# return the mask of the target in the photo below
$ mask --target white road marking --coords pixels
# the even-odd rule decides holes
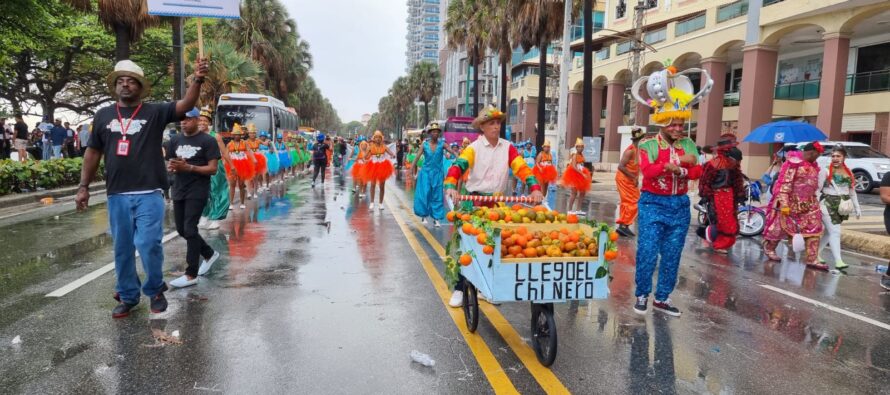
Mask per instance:
[[[113,260],[112,262],[83,276],[72,282],[60,288],[45,295],[47,297],[61,297],[71,292],[97,278],[113,270],[114,270],[115,264]],[[167,242],[177,237],[178,235],[176,231],[169,233],[162,238],[162,244]],[[135,255],[139,256],[138,250]]]
[[[807,302],[816,306],[828,309],[828,310],[842,314],[876,326],[890,331],[890,324],[879,321],[830,305],[826,303],[815,300],[772,286],[764,284],[759,284],[759,286],[805,302]]]

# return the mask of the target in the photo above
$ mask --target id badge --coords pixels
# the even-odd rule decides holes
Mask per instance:
[[[126,140],[119,140],[117,145],[116,154],[119,156],[128,156],[130,142]]]

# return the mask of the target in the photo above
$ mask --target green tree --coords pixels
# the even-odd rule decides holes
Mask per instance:
[[[479,106],[478,93],[478,66],[484,53],[485,37],[487,33],[485,23],[485,15],[480,15],[486,11],[483,0],[451,0],[447,10],[447,17],[444,27],[447,36],[448,46],[454,50],[466,50],[469,66],[473,67],[473,109],[469,112],[474,115]]]
[[[429,124],[429,105],[430,101],[441,93],[441,79],[437,65],[426,62],[421,62],[416,64],[412,69],[409,76],[409,81],[410,89],[414,94],[423,104],[423,125]]]
[[[146,0],[98,0],[98,19],[106,29],[113,34],[116,40],[115,49],[115,61],[130,59],[130,46],[141,38],[146,30],[161,23],[161,19],[148,14],[148,8]],[[93,2],[86,0],[61,0],[77,9],[91,13],[93,12]]]
[[[214,108],[220,95],[235,92],[250,92],[263,93],[263,68],[246,54],[237,51],[231,43],[224,41],[213,41],[205,44],[205,54],[213,54],[209,59],[210,69],[205,82],[202,86],[201,97],[200,101],[202,105],[208,105]],[[186,56],[189,73],[197,57],[197,46],[193,44],[186,48]]]

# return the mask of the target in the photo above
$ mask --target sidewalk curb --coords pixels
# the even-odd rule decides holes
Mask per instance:
[[[842,230],[841,241],[842,247],[848,249],[863,253],[880,257],[890,259],[890,237],[862,232],[851,230]]]
[[[56,199],[64,197],[77,195],[78,186],[62,188],[22,194],[13,194],[6,196],[0,198],[0,209],[4,209],[31,203],[39,203],[41,199],[49,197]],[[90,184],[90,192],[94,193],[105,189],[105,181]]]

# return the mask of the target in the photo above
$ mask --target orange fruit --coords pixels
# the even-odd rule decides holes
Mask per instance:
[[[619,237],[619,236],[616,231],[612,231],[609,235],[611,241],[617,241]]]
[[[528,240],[526,236],[519,236],[516,240],[516,244],[522,247],[526,247]]]
[[[569,214],[566,218],[567,223],[571,224],[575,224],[579,222],[579,219],[577,215],[573,214]]]
[[[507,246],[502,244],[501,249],[501,254],[502,256],[507,254]]]
[[[570,234],[568,237],[570,241],[574,242],[578,242],[580,239],[580,237],[576,234]]]
[[[502,239],[504,239],[508,238],[513,234],[512,230],[508,229],[504,229],[501,231],[501,235]]]
[[[461,214],[461,219],[464,221],[470,221],[472,217],[470,214],[463,214],[462,216]]]
[[[466,253],[461,255],[459,259],[459,263],[463,266],[467,266],[471,264],[472,262],[472,258],[468,253],[467,255]]]
[[[484,254],[488,255],[492,255],[494,252],[494,247],[487,245],[485,246],[484,246],[482,250]]]
[[[614,260],[617,256],[618,255],[617,251],[611,250],[607,250],[604,254],[604,256],[605,260],[609,261]]]
[[[515,256],[511,254],[509,254],[502,257],[506,259],[511,259],[515,258]]]
[[[479,233],[481,234],[478,234],[476,239],[479,244],[481,245],[485,245],[487,242],[487,234],[483,233]]]
[[[524,251],[521,253],[527,257],[537,257],[537,250],[534,248],[529,247],[522,250]]]
[[[517,211],[523,208],[522,205],[518,204],[516,204],[512,206],[512,210]]]
[[[516,236],[514,235],[512,236],[507,238],[503,238],[502,241],[502,245],[509,247],[515,245],[516,239],[515,240]]]
[[[558,239],[559,237],[559,232],[554,230],[550,232],[549,237],[554,240]]]
[[[474,228],[472,224],[465,222],[462,226],[462,231],[467,234],[472,234]]]
[[[563,248],[564,251],[569,252],[573,251],[577,249],[577,245],[575,242],[571,242],[566,243]]]
[[[517,258],[525,258],[525,255],[521,253],[517,254],[514,256]]]
[[[451,211],[446,214],[446,220],[449,222],[454,222],[455,219],[457,214],[453,211]]]
[[[488,219],[492,221],[498,221],[500,218],[499,214],[496,212],[492,211],[488,213]]]
[[[508,253],[512,255],[516,255],[522,252],[522,247],[517,245],[513,245],[508,248]]]
[[[520,235],[525,235],[528,233],[528,229],[526,227],[522,226],[516,229],[516,233]]]
[[[538,212],[546,212],[547,210],[544,206],[540,205],[538,205],[533,208],[533,211]]]
[[[535,248],[538,256],[545,256],[547,255],[546,250],[543,246],[539,246]]]
[[[560,233],[565,234],[563,235],[568,235],[570,233],[568,229],[566,228],[562,228],[561,230],[560,228]]]

